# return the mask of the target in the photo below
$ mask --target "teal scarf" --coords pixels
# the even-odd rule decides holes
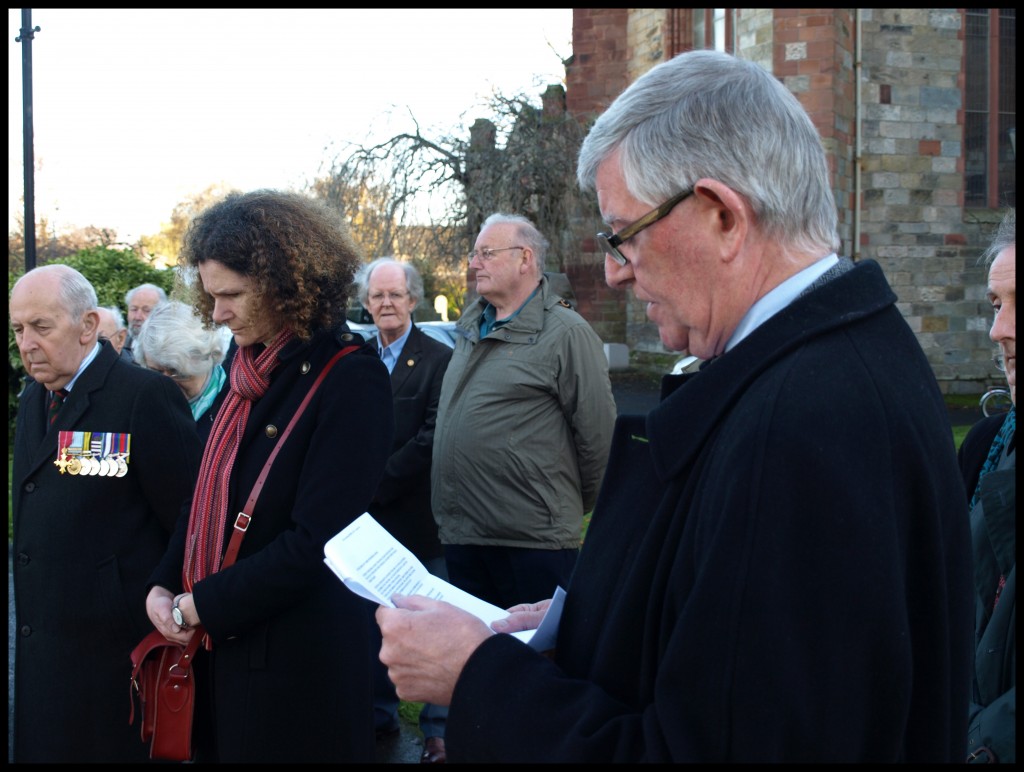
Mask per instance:
[[[209,409],[219,393],[226,379],[226,374],[222,365],[217,365],[213,370],[209,376],[202,392],[189,402],[194,420],[198,421],[201,416]]]
[[[972,512],[978,500],[981,482],[985,475],[996,468],[1005,448],[1014,434],[1015,428],[1015,405],[1010,410],[992,444],[990,448],[985,461],[980,471],[978,480],[967,511]]]

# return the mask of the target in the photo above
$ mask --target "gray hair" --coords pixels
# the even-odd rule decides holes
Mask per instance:
[[[108,312],[111,316],[115,324],[115,332],[118,332],[126,327],[123,315],[117,306],[99,306],[97,309]]]
[[[128,290],[125,295],[125,304],[131,306],[131,298],[138,292],[144,290],[149,290],[155,292],[159,299],[159,303],[164,303],[168,300],[164,289],[152,283],[144,283]]]
[[[354,280],[357,290],[357,297],[364,307],[369,307],[368,296],[370,278],[374,270],[383,265],[390,264],[398,265],[405,272],[406,289],[417,306],[424,296],[424,285],[419,271],[410,263],[397,260],[392,257],[379,257],[359,269],[355,275]]]
[[[516,239],[523,242],[522,246],[528,247],[535,255],[538,277],[544,273],[546,256],[550,243],[531,221],[526,216],[495,212],[488,216],[481,225],[481,231],[486,227],[497,224],[510,224],[516,226]]]
[[[831,188],[827,161],[818,132],[796,97],[760,65],[711,50],[692,50],[654,67],[631,84],[596,121],[579,150],[577,177],[582,190],[594,190],[598,167],[617,150],[628,193],[653,208],[705,177],[718,180],[746,198],[754,212],[764,235],[799,251],[835,251],[838,247],[837,212]]]
[[[1003,250],[1011,247],[1015,247],[1015,208],[1010,208],[1003,218],[998,227],[991,243],[984,253],[983,258],[986,265],[990,265]]]
[[[55,273],[59,275],[58,295],[56,299],[59,305],[73,320],[77,321],[81,319],[83,315],[97,307],[98,303],[96,292],[92,285],[85,276],[75,269],[64,264],[50,263],[33,269],[25,274],[14,284],[15,288],[27,276],[31,274],[48,273]]]
[[[151,364],[165,370],[171,370],[183,376],[206,376],[223,361],[226,352],[221,335],[215,330],[206,328],[191,307],[179,301],[169,301],[156,307],[143,324],[133,344],[132,353],[135,361],[142,365]]]

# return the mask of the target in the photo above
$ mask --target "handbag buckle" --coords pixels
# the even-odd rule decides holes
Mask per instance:
[[[243,533],[245,533],[251,521],[251,515],[244,512],[239,512],[234,525],[234,528]]]

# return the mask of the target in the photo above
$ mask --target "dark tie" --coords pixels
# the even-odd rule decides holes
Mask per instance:
[[[69,392],[63,388],[56,391],[52,392],[48,410],[48,423],[52,424],[60,410]]]

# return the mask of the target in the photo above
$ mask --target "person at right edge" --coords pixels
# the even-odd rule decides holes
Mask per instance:
[[[194,660],[196,691],[194,742],[197,763],[372,763],[375,758],[371,681],[367,660],[371,631],[365,601],[346,589],[324,562],[324,544],[366,511],[381,477],[391,447],[393,423],[388,372],[374,350],[348,331],[338,334],[353,277],[362,257],[339,213],[300,193],[259,190],[244,194],[232,194],[201,212],[188,226],[180,255],[181,265],[199,274],[192,283],[196,311],[206,325],[227,324],[237,345],[229,372],[229,390],[209,432],[190,508],[180,518],[165,555],[152,574],[145,608],[152,624],[169,640],[185,644],[201,624],[206,637]],[[235,523],[271,454],[276,453],[233,565],[222,565]],[[286,439],[286,428],[322,373],[325,377]],[[359,347],[326,366],[356,341]]]
[[[981,419],[969,432],[960,447],[959,460],[969,499],[971,538],[974,560],[975,604],[975,669],[967,737],[967,761],[974,763],[1015,763],[1015,707],[1016,681],[1015,658],[1015,391],[1015,208],[1008,211],[984,257],[989,266],[987,296],[995,313],[989,336],[999,346],[998,359],[1005,373],[1012,402],[1009,412]]]
[[[599,234],[609,286],[634,291],[667,347],[707,360],[699,372],[664,377],[662,402],[646,416],[619,417],[607,471],[566,597],[554,649],[547,657],[506,632],[535,628],[548,603],[523,605],[491,627],[449,604],[419,596],[395,597],[396,608],[377,608],[383,639],[381,654],[401,698],[449,704],[446,740],[450,762],[964,762],[973,645],[970,541],[964,492],[946,406],[928,362],[877,262],[838,258],[837,218],[827,159],[814,124],[793,94],[760,65],[720,52],[695,49],[654,67],[629,86],[595,122],[581,148],[577,175],[582,188],[595,190],[607,231]]]

